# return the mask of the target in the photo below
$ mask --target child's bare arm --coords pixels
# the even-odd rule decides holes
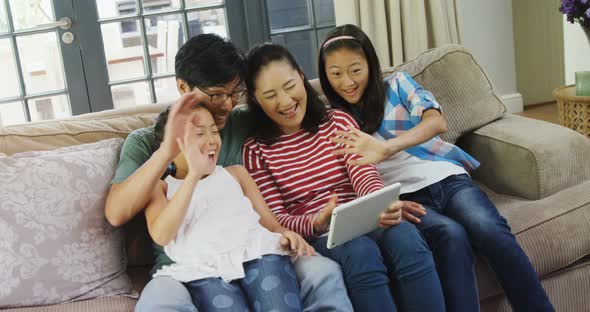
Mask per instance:
[[[289,230],[281,225],[272,212],[266,203],[255,182],[247,171],[243,166],[235,165],[236,166],[227,167],[226,169],[239,182],[246,197],[248,197],[257,213],[260,215],[260,224],[269,230],[276,233],[280,233],[284,236],[280,243],[286,248],[296,252],[300,255],[315,255],[315,250],[298,234]]]
[[[157,245],[164,246],[174,239],[182,222],[185,217],[195,187],[199,180],[187,177],[174,195],[172,200],[168,201],[166,197],[166,185],[163,181],[155,187],[145,212],[149,234]]]

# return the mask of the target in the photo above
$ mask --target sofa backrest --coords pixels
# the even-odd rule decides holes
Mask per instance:
[[[441,136],[446,142],[455,143],[458,138],[489,123],[502,117],[506,111],[505,107],[495,92],[492,84],[486,73],[469,52],[459,45],[446,45],[439,48],[429,50],[421,54],[414,59],[398,66],[383,69],[383,77],[388,76],[397,71],[404,71],[408,73],[427,90],[431,91],[443,109],[443,114],[448,124],[448,131]],[[322,95],[323,95],[318,79],[313,79],[310,84]]]
[[[384,69],[384,76],[399,70],[408,72],[422,85],[433,93],[443,107],[444,115],[449,124],[449,131],[442,136],[448,142],[455,142],[461,135],[474,130],[494,120],[501,118],[506,110],[495,93],[488,77],[471,55],[461,47],[456,45],[449,45],[444,47],[425,52],[413,60],[397,67]],[[0,153],[10,155],[21,152],[36,150],[51,150],[56,148],[93,142],[116,137],[124,138],[133,130],[153,124],[156,116],[170,103],[141,105],[130,108],[111,110],[77,116],[70,119],[46,121],[5,127],[0,127]],[[128,262],[130,266],[150,265],[152,260],[150,242],[144,218],[141,213],[126,225]],[[318,80],[314,79],[310,83],[323,96]]]
[[[110,110],[77,116],[69,119],[45,121],[4,127],[0,127],[0,153],[8,155],[29,151],[52,150],[62,147],[95,142],[106,139],[119,137],[124,138],[133,130],[153,124],[157,116],[168,104],[148,104],[122,109]],[[125,225],[127,257],[129,266],[149,265],[152,263],[151,242],[149,238],[143,214],[139,214],[132,221]]]

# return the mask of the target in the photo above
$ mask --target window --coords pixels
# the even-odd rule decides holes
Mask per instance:
[[[273,42],[279,43],[287,47],[294,55],[309,79],[317,77],[317,68],[316,70],[318,48],[327,32],[335,26],[335,17],[333,0],[292,0],[288,1],[276,0],[267,0],[267,12],[270,28],[270,37]]]

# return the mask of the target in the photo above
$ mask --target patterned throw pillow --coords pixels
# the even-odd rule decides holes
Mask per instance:
[[[28,152],[0,158],[0,308],[52,304],[86,299],[97,297],[131,293],[131,285],[125,273],[126,262],[122,229],[111,227],[104,217],[104,204],[110,181],[113,176],[123,139],[111,139],[94,143],[63,148],[51,151]]]

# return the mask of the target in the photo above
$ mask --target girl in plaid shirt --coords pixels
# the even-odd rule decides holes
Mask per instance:
[[[406,73],[398,72],[382,79],[379,61],[375,51],[367,35],[354,25],[342,25],[327,34],[320,51],[318,71],[322,88],[331,104],[350,113],[361,126],[361,130],[352,128],[337,132],[331,142],[347,145],[333,153],[337,155],[352,154],[360,155],[363,159],[351,160],[354,165],[376,164],[386,185],[395,182],[402,182],[402,199],[418,202],[424,206],[404,207],[403,218],[416,224],[432,249],[444,292],[447,311],[478,311],[479,307],[474,268],[472,248],[490,264],[515,311],[550,311],[554,310],[528,258],[516,241],[507,222],[499,213],[496,207],[472,180],[468,173],[480,166],[478,162],[455,145],[443,141],[437,136],[446,131],[447,126],[439,104],[431,93],[425,90]]]

